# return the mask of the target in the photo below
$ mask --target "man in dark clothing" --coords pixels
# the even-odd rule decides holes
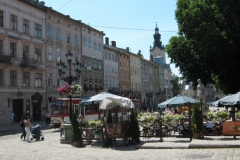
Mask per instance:
[[[23,132],[21,136],[20,135],[21,140],[23,137],[25,141],[26,134],[24,121],[26,116],[24,115],[26,114],[24,114],[20,122],[20,127],[21,127]]]

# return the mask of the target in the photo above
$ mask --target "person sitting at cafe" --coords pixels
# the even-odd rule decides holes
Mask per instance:
[[[206,124],[205,128],[208,132],[212,132],[214,127],[215,127],[215,126],[214,122],[210,121],[207,121]]]

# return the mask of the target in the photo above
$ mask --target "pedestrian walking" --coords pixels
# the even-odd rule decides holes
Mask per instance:
[[[23,132],[21,136],[20,135],[21,140],[23,137],[25,141],[26,134],[24,121],[26,118],[25,113],[22,117],[22,118],[20,122],[20,127],[22,128],[22,132]]]
[[[14,125],[14,116],[15,116],[13,112],[11,110],[10,114],[10,118],[9,116],[10,120],[11,125]]]
[[[24,121],[25,128],[26,134],[25,141],[30,142],[30,128],[32,125],[30,122],[30,117],[26,117]]]
[[[48,111],[45,115],[46,119],[46,125],[49,125],[50,123],[50,119],[51,121],[50,117],[50,113]]]
[[[64,117],[62,115],[60,118],[61,125],[60,126],[60,137],[62,137],[64,133],[64,128],[63,127],[64,121]]]

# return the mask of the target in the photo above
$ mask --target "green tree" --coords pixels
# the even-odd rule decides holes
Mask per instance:
[[[232,0],[228,1],[224,0],[177,0],[177,7],[175,14],[179,30],[179,35],[171,38],[168,45],[166,45],[166,51],[171,59],[171,63],[175,63],[180,69],[180,73],[188,80],[194,82],[194,86],[196,86],[198,77],[200,78],[204,84],[213,83],[227,94],[237,92],[240,88],[240,84],[237,77],[240,77],[240,73],[236,69],[240,68],[240,62],[239,64],[240,54],[239,55],[240,47],[239,48],[240,41],[240,0]]]
[[[134,140],[135,140],[136,143],[139,143],[140,141],[140,137],[139,139],[140,135],[140,131],[139,124],[137,118],[137,113],[132,110],[131,112],[130,119],[130,123],[129,125],[131,138]]]
[[[176,96],[180,94],[181,92],[181,84],[179,83],[179,79],[174,73],[173,76],[172,80],[173,88],[173,96]]]

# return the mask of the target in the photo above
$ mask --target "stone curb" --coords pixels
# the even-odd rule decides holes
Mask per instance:
[[[162,146],[139,146],[141,145],[135,146],[135,149],[199,149],[203,148],[201,149],[214,148],[240,148],[240,143],[239,145],[237,144],[231,144],[233,145],[229,144],[228,145],[222,144],[190,144],[187,146],[168,146],[170,145]]]

